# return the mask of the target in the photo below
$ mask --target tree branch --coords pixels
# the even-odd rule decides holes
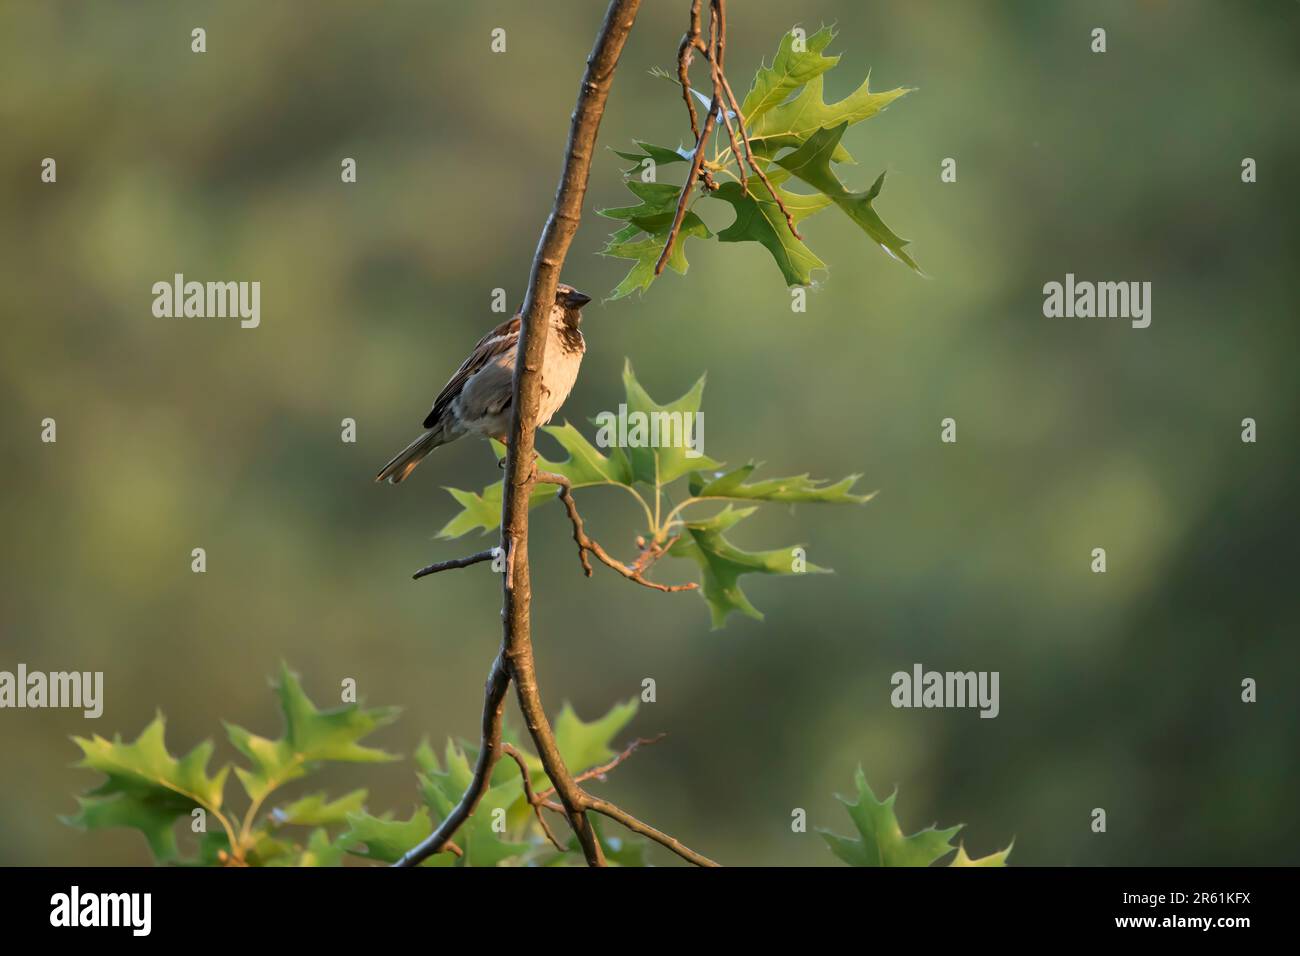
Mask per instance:
[[[502,729],[504,718],[504,700],[510,680],[502,655],[499,654],[494,661],[486,683],[482,725],[481,744],[469,786],[458,803],[432,834],[401,857],[393,866],[412,867],[448,847],[455,832],[473,812],[489,785],[493,769],[500,755]]]
[[[415,572],[412,576],[414,580],[447,570],[463,568],[478,563],[491,560],[497,556],[499,549],[494,548],[465,557],[438,562],[425,567]]]
[[[740,130],[740,139],[744,146],[745,159],[764,184],[786,220],[788,227],[795,238],[803,240],[795,225],[792,215],[763,170],[755,160],[744,126],[745,122],[741,109],[726,77],[719,64],[716,71],[716,76],[727,99],[731,104]],[[737,161],[743,172],[744,164],[738,155]]]
[[[714,128],[721,103],[720,91],[715,88],[709,111],[697,137],[690,168],[680,193],[665,245],[653,271],[656,276],[662,274],[668,260],[684,219],[690,195],[696,180],[700,176],[704,159],[704,148]],[[679,77],[684,76],[689,65],[692,48],[700,49],[711,58],[709,48],[716,39],[712,28],[716,23],[716,12],[711,19],[711,33],[709,46],[704,45],[700,38],[699,3],[692,4],[690,31],[679,49]],[[696,123],[694,107],[690,100],[689,76],[682,89],[690,112],[693,131]]]
[[[629,567],[608,554],[601,545],[586,534],[583,520],[577,509],[570,480],[562,475],[536,470],[534,479],[543,483],[558,485],[557,496],[564,504],[573,528],[573,535],[586,576],[592,576],[592,569],[587,557],[588,552],[592,553],[604,564],[613,569],[629,580],[648,588],[664,592],[676,592],[696,589],[698,585],[694,582],[678,585],[666,585],[648,580],[642,574],[652,561],[646,558],[650,551],[644,551],[638,561]]]
[[[742,190],[749,194],[749,185],[745,164],[760,178],[783,215],[793,236],[802,240],[792,215],[753,154],[742,111],[726,77],[724,67],[726,39],[726,0],[710,0],[710,36],[707,45],[701,39],[701,0],[692,2],[690,25],[679,46],[678,61],[678,77],[688,109],[692,133],[696,142],[691,167],[679,197],[674,217],[664,246],[654,270],[656,276],[662,274],[682,225],[696,177],[703,179],[707,188],[716,188],[704,163],[703,150],[715,126],[718,115],[722,117],[739,171]],[[712,102],[702,130],[698,130],[695,108],[692,101],[688,70],[695,50],[699,50],[709,62],[713,87]],[[734,126],[728,112],[728,103],[735,118]]]
[[[700,866],[717,864],[606,801],[593,797],[580,788],[579,780],[599,775],[625,758],[643,742],[638,741],[613,762],[575,778],[563,760],[544,709],[538,687],[531,632],[531,581],[528,557],[530,490],[537,479],[535,444],[549,316],[561,270],[579,222],[598,130],[617,64],[641,0],[612,0],[589,58],[572,119],[561,181],[533,260],[521,320],[512,389],[511,418],[505,463],[500,547],[508,558],[503,584],[503,641],[486,683],[481,743],[470,783],[460,801],[435,832],[402,857],[397,866],[412,866],[449,846],[452,835],[472,813],[490,784],[491,773],[504,748],[501,739],[504,697],[512,681],[533,743],[560,804],[533,793],[529,799],[539,814],[542,807],[563,811],[590,866],[605,866],[603,851],[586,812],[599,812]],[[583,531],[568,481],[561,478],[560,485],[584,560],[587,549],[634,581],[663,549],[627,568],[610,558]],[[715,89],[713,109],[706,119],[673,231],[681,225],[686,197],[702,163],[701,147],[713,128],[720,92]],[[495,556],[489,551],[431,568],[461,567]],[[506,749],[523,771],[526,794],[532,789],[526,765],[512,746]],[[713,0],[711,42],[718,33],[719,0]],[[693,26],[695,31],[702,0],[693,0]],[[663,590],[685,589],[648,584]],[[553,844],[560,844],[542,823]]]
[[[586,808],[615,820],[627,828],[658,843],[689,862],[702,867],[716,867],[721,865],[687,847],[678,840],[641,821],[627,812],[607,801],[586,794]]]
[[[640,0],[611,0],[588,61],[571,122],[565,162],[552,211],[546,223],[534,257],[523,307],[513,383],[509,438],[506,457],[502,519],[502,547],[508,547],[509,575],[504,587],[502,655],[516,688],[519,705],[543,766],[555,789],[589,865],[605,865],[602,849],[581,805],[581,794],[559,752],[538,690],[531,636],[531,581],[528,554],[529,505],[548,322],[562,267],[579,223],[597,136],[617,64],[639,8]]]
[[[559,852],[564,853],[566,849],[555,836],[542,812],[542,808],[545,803],[545,797],[534,793],[529,769],[522,755],[513,745],[507,743],[502,745],[503,752],[514,760],[520,770],[525,798],[533,808],[537,819],[545,835],[549,841]],[[563,812],[563,808],[557,805],[555,808]],[[548,789],[547,793],[552,792]]]
[[[701,10],[702,0],[692,0],[689,29],[683,36],[678,53],[678,76],[690,120],[692,137],[698,141],[699,135],[696,110],[692,98],[689,70],[695,48],[702,46],[701,37]]]
[[[623,751],[606,763],[583,772],[575,777],[575,781],[582,782],[596,778],[602,778],[631,756],[639,747],[655,744],[665,736],[663,732],[652,738],[638,738]],[[554,792],[552,787],[537,793],[537,802],[543,802]]]

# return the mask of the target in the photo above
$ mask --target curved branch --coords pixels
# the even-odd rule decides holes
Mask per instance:
[[[726,0],[710,0],[710,37],[707,45],[700,40],[700,2],[693,2],[690,27],[679,48],[678,75],[687,104],[696,145],[690,170],[683,185],[665,244],[654,269],[654,276],[662,275],[683,222],[690,195],[697,177],[702,178],[707,189],[716,189],[708,168],[703,166],[703,150],[719,116],[723,119],[737,164],[742,190],[749,192],[748,176],[745,171],[746,163],[764,184],[784,217],[791,233],[797,239],[802,239],[791,213],[753,154],[740,105],[725,75],[726,17]],[[696,130],[696,114],[691,99],[688,71],[693,51],[699,49],[710,65],[713,88],[712,102],[702,130]],[[728,103],[735,118],[735,127],[728,113]]]
[[[501,753],[501,738],[504,715],[504,700],[510,681],[502,656],[498,655],[494,661],[486,683],[481,742],[470,784],[458,803],[432,834],[401,857],[393,866],[400,867],[414,867],[428,857],[451,847],[451,839],[455,832],[471,815],[489,786],[493,769]]]
[[[690,195],[696,180],[703,173],[704,149],[714,129],[718,113],[722,103],[720,91],[715,88],[709,111],[697,137],[690,168],[682,187],[664,247],[654,269],[655,276],[662,274],[668,260],[684,219]],[[698,27],[698,4],[693,4],[691,29],[694,34],[695,46],[711,58],[710,50],[699,40]],[[683,88],[691,113],[693,129],[695,124],[694,106],[690,104],[689,78]],[[689,47],[683,42],[684,53],[689,56]],[[714,43],[714,35],[710,36],[710,44]],[[710,24],[716,23],[716,17]]]
[[[525,799],[533,808],[537,819],[545,835],[549,841],[559,852],[564,853],[566,849],[555,836],[542,812],[542,808],[545,803],[545,797],[534,793],[529,769],[522,755],[513,745],[507,743],[502,745],[503,752],[514,760],[520,771]],[[563,813],[563,807],[555,807]]]
[[[571,122],[564,166],[551,214],[546,221],[533,261],[523,308],[513,381],[509,438],[507,446],[502,517],[502,547],[509,547],[508,572],[503,589],[503,658],[516,687],[518,701],[544,769],[554,786],[589,865],[605,865],[602,850],[581,804],[582,794],[559,753],[537,686],[530,622],[531,584],[528,556],[529,505],[533,480],[535,431],[539,423],[540,396],[550,309],[555,300],[560,273],[579,223],[597,136],[617,64],[639,8],[640,0],[611,0],[588,61]]]
[[[491,773],[504,748],[501,739],[504,697],[512,681],[526,724],[559,803],[535,793],[528,798],[539,814],[542,807],[563,811],[590,866],[605,866],[603,851],[587,813],[598,812],[672,850],[684,859],[701,866],[718,865],[610,803],[584,792],[579,782],[615,766],[643,742],[639,740],[614,761],[575,778],[562,759],[538,689],[531,633],[531,582],[528,555],[529,510],[532,487],[537,480],[535,444],[550,306],[554,301],[560,273],[579,222],[597,134],[618,60],[639,8],[640,0],[612,0],[588,62],[570,127],[565,164],[555,201],[534,257],[523,308],[512,390],[511,419],[505,462],[501,541],[508,562],[503,584],[503,638],[485,688],[481,745],[470,784],[459,802],[435,832],[402,857],[396,866],[412,867],[434,853],[450,848],[452,835],[472,813],[490,784]],[[609,558],[584,532],[566,478],[559,483],[584,560],[587,550],[634,581],[658,555],[657,551],[628,568]],[[679,203],[674,232],[679,229],[690,187],[702,165],[702,147],[712,129],[721,97],[715,88],[714,104],[701,132],[691,172]],[[461,567],[494,557],[494,550],[470,557],[431,568]],[[711,43],[718,43],[721,0],[712,0]],[[512,747],[507,750],[523,771],[526,794],[532,789],[526,764]],[[698,17],[699,0],[694,0],[692,17]],[[686,590],[648,583],[662,590]]]
[[[652,562],[645,558],[649,551],[643,553],[636,563],[629,567],[608,554],[601,545],[586,534],[583,520],[577,509],[576,502],[572,494],[572,485],[569,479],[556,473],[535,471],[534,480],[558,486],[557,496],[564,504],[573,528],[573,535],[586,576],[592,576],[592,569],[587,557],[588,552],[595,555],[601,562],[631,581],[645,587],[667,593],[693,590],[699,587],[695,581],[680,585],[666,585],[651,581],[644,577],[643,570]]]
[[[587,795],[585,806],[590,810],[601,814],[613,819],[627,828],[658,843],[689,862],[702,867],[716,867],[720,864],[682,844],[679,840],[664,833],[645,823],[608,801]]]
[[[661,733],[651,738],[638,738],[620,753],[606,763],[592,768],[577,775],[574,781],[581,782],[596,778],[602,778],[627,759],[638,749],[642,746],[652,745],[662,739],[667,734]],[[537,802],[543,802],[550,796],[554,788],[548,788],[537,794]],[[508,751],[511,745],[505,745]]]

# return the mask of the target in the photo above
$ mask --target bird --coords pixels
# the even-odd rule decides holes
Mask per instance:
[[[510,419],[514,371],[522,315],[517,313],[482,337],[439,393],[422,425],[425,430],[376,474],[375,482],[400,483],[435,449],[470,433],[489,437],[506,444]],[[582,307],[591,301],[591,297],[561,282],[550,310],[542,372],[539,424],[547,424],[566,400],[576,380],[586,343],[580,329]]]

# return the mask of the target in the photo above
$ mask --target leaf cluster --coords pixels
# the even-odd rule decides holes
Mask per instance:
[[[128,827],[143,834],[158,864],[205,866],[338,866],[348,857],[390,864],[428,835],[466,790],[476,752],[473,745],[448,741],[440,756],[424,741],[415,752],[419,801],[410,816],[373,815],[366,809],[367,791],[359,788],[336,798],[315,790],[274,804],[271,797],[330,762],[369,763],[396,760],[396,756],[360,743],[362,739],[396,719],[396,708],[365,709],[355,704],[322,711],[307,697],[297,677],[284,666],[273,687],[285,722],[282,734],[272,740],[227,723],[227,739],[245,760],[208,772],[214,746],[207,740],[179,758],[170,752],[165,741],[165,718],[159,713],[135,740],[73,737],[84,756],[77,766],[104,774],[103,782],[78,798],[79,808],[63,822],[88,830]],[[512,760],[500,760],[478,810],[455,836],[461,855],[445,852],[429,858],[426,865],[582,864],[583,858],[575,843],[562,854],[546,843],[523,791],[520,771]],[[555,739],[568,765],[577,769],[603,765],[616,756],[611,744],[635,715],[635,700],[617,706],[596,721],[583,721],[567,704],[555,720]],[[609,861],[626,865],[644,865],[645,842],[606,833],[597,824]],[[539,758],[525,751],[508,727],[504,736],[523,752],[536,791],[550,786]],[[232,769],[247,798],[240,814],[226,804],[226,785]],[[196,831],[197,839],[183,853],[177,829]]]
[[[693,452],[688,442],[664,442],[664,434],[681,435],[700,419],[705,377],[672,403],[657,403],[638,381],[629,361],[623,371],[626,422],[654,423],[660,442],[651,445],[648,434],[618,434],[614,417],[597,416],[599,428],[594,445],[571,423],[543,428],[568,457],[551,459],[540,455],[537,468],[568,477],[573,489],[613,487],[627,494],[638,504],[645,521],[642,549],[695,563],[700,592],[709,606],[713,627],[722,627],[732,612],[763,619],[739,585],[741,577],[752,574],[793,575],[828,571],[808,562],[802,544],[754,551],[738,547],[728,535],[763,503],[822,503],[863,504],[872,497],[851,492],[860,475],[851,475],[833,483],[803,475],[753,480],[758,462],[730,467],[705,455],[698,445]],[[503,490],[502,479],[478,491],[447,488],[462,509],[439,531],[439,537],[456,538],[479,528],[484,534],[499,528]],[[554,488],[540,483],[532,490],[532,506],[554,499]],[[493,443],[499,457],[505,448]]]
[[[770,65],[760,65],[740,108],[754,162],[764,171],[771,188],[757,176],[742,174],[741,162],[719,127],[711,142],[699,146],[708,151],[701,168],[715,180],[723,180],[714,191],[704,187],[692,195],[666,264],[680,274],[687,271],[686,247],[691,239],[757,243],[767,249],[788,286],[805,286],[826,264],[791,230],[786,211],[795,225],[829,207],[835,206],[889,255],[920,274],[920,267],[905,248],[909,243],[886,225],[874,207],[884,183],[883,171],[868,189],[855,192],[843,183],[836,168],[856,162],[842,142],[846,129],[879,114],[911,89],[871,90],[868,78],[842,100],[825,102],[824,77],[839,63],[840,56],[824,54],[836,32],[824,26],[810,37],[795,28],[784,36]],[[636,151],[615,151],[633,165],[625,171],[625,183],[637,203],[599,210],[601,215],[621,223],[601,253],[634,262],[629,271],[609,296],[614,300],[648,288],[655,278],[655,267],[668,240],[682,185],[658,181],[659,169],[692,162],[695,146],[673,148],[636,140]],[[734,216],[730,226],[713,233],[695,207],[709,200],[730,206]],[[708,108],[710,100],[692,89]],[[674,80],[665,71],[656,74]]]

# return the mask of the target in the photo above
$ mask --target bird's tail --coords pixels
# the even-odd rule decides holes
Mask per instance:
[[[451,440],[441,423],[424,432],[384,466],[375,478],[377,482],[388,481],[393,484],[401,483],[425,457],[435,449]]]

